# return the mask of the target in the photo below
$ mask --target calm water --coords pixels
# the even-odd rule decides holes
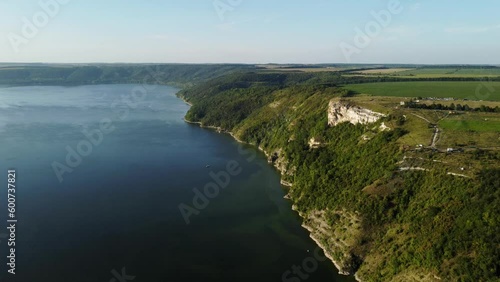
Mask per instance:
[[[304,272],[302,278],[292,273],[286,281],[354,281],[350,278],[340,277],[331,262],[323,261],[314,271],[316,260],[308,259],[317,247],[300,224],[300,220],[283,196],[278,173],[266,163],[265,156],[235,142],[231,137],[184,123],[182,118],[189,107],[174,96],[177,89],[163,86],[140,88],[136,84],[74,87],[28,87],[0,88],[0,180],[1,186],[0,227],[0,281],[45,282],[146,281],[282,281],[282,275],[294,265],[305,265],[312,273]],[[6,173],[9,168],[17,169],[17,187],[16,276],[7,274],[6,259],[7,252],[6,229]],[[206,207],[190,217],[187,225],[179,209],[181,202],[193,207],[194,188],[202,189],[213,180],[209,174],[226,171],[229,163],[235,175],[220,179],[229,184],[211,199],[197,203]],[[104,120],[108,132],[86,136],[82,131],[95,132]],[[127,277],[119,279],[115,277],[124,267]],[[56,162],[61,178],[61,183],[52,166]],[[69,150],[77,155],[66,160]],[[124,102],[132,93],[138,98]]]

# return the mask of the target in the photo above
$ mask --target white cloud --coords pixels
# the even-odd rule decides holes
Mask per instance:
[[[491,31],[500,30],[500,24],[496,25],[488,26],[479,26],[459,27],[455,27],[445,28],[444,32],[451,33],[459,34],[468,33],[483,33]]]
[[[158,41],[168,42],[187,43],[191,41],[190,38],[183,36],[176,35],[170,34],[150,34],[145,37],[145,39],[149,40]]]
[[[416,37],[422,33],[422,32],[421,28],[417,28],[408,26],[401,25],[401,26],[394,27],[390,27],[386,28],[384,32],[389,36],[392,37]]]
[[[234,29],[237,24],[237,23],[233,21],[234,22],[226,22],[219,24],[215,25],[217,26],[215,27],[221,31],[230,31]]]
[[[250,18],[239,21],[224,22],[220,24],[217,24],[215,27],[221,31],[230,31],[234,30],[237,26],[245,24],[251,22],[257,21],[260,19],[253,17],[255,18]]]

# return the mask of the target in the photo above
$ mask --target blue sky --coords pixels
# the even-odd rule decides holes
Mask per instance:
[[[217,0],[0,0],[0,62],[81,62],[236,63],[414,63],[439,64],[500,64],[500,2],[496,0],[471,1],[429,0]],[[358,29],[365,34],[367,26],[380,26],[368,37],[369,43],[362,46],[354,44]],[[57,4],[58,9],[51,15],[44,11],[40,3],[48,3],[67,2]],[[376,20],[372,14],[385,11],[392,17],[386,24]],[[399,13],[392,13],[388,7],[392,1],[400,2],[402,9]],[[23,33],[27,21],[34,25],[37,32]],[[48,20],[44,22],[43,13]]]

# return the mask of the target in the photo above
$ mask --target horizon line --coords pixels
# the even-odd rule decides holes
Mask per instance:
[[[493,63],[488,64],[482,63],[330,63],[326,62],[322,63],[295,63],[291,62],[287,63],[276,63],[270,62],[264,63],[220,62],[38,62],[35,61],[31,62],[0,62],[0,64],[33,64],[56,65],[99,65],[97,64],[106,65],[116,65],[120,64],[125,65],[298,65],[309,66],[332,65],[401,65],[424,66],[485,66],[500,67],[500,63],[497,64]]]

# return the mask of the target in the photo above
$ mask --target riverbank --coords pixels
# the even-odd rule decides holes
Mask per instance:
[[[326,222],[323,221],[317,222],[313,225],[310,217],[298,211],[297,206],[293,204],[292,209],[298,213],[303,220],[301,225],[304,229],[308,230],[310,234],[310,238],[322,249],[325,255],[335,266],[339,274],[346,276],[350,276],[353,274],[346,270],[345,271],[345,266],[342,265],[345,263],[341,263],[339,259],[335,259],[330,249],[327,244],[328,240],[335,241],[334,233],[328,232],[330,234],[321,234],[321,232],[318,232],[318,229],[325,229],[325,228]],[[341,250],[340,245],[338,249]],[[322,235],[328,235],[326,236],[320,236]],[[357,281],[361,281],[358,278]]]
[[[302,220],[301,226],[305,229],[310,233],[310,237],[323,251],[326,257],[333,263],[339,274],[346,276],[350,276],[354,274],[346,271],[339,260],[334,259],[329,249],[326,245],[322,243],[319,235],[314,231],[319,228],[306,224],[307,216],[301,213],[300,213],[294,204],[291,209],[298,213]],[[186,123],[198,125],[202,128],[214,130],[219,133],[223,133],[228,134],[235,140],[240,143],[249,145],[257,147],[259,150],[265,154],[267,158],[269,163],[273,165],[281,174],[281,185],[291,188],[293,185],[293,183],[284,180],[283,177],[286,172],[285,172],[281,166],[277,165],[271,161],[272,154],[268,152],[261,147],[244,141],[238,138],[233,132],[225,130],[220,127],[204,125],[202,122],[198,122],[190,121],[185,118],[183,119]],[[192,104],[185,100],[183,96],[177,96],[190,106],[192,106]],[[290,197],[289,192],[284,198],[288,200],[292,200],[291,195]],[[358,281],[362,282],[356,275],[352,276]]]

